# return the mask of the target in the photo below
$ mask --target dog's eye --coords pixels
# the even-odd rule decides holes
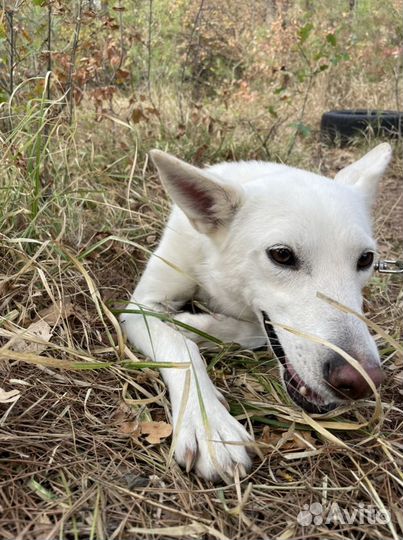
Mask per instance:
[[[371,250],[366,252],[362,253],[357,262],[357,270],[366,270],[373,266],[374,260],[374,254]]]
[[[282,247],[278,247],[268,248],[266,252],[269,258],[275,263],[279,265],[290,267],[296,267],[297,263],[297,259],[293,251],[289,248],[281,246]]]

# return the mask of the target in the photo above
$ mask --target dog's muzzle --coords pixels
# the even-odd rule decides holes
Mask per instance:
[[[275,330],[266,312],[262,311],[263,320],[264,326],[271,349],[283,368],[283,381],[288,394],[295,403],[307,412],[320,414],[328,412],[336,407],[336,403],[325,403],[321,396],[307,385],[296,372],[284,353],[281,343]]]

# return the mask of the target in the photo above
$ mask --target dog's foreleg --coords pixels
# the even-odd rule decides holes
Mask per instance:
[[[160,370],[171,399],[176,461],[188,470],[194,466],[198,474],[208,479],[215,479],[233,474],[235,466],[239,466],[240,473],[244,474],[251,464],[246,447],[252,439],[241,424],[230,415],[223,402],[223,398],[210,379],[196,343],[182,335],[168,324],[150,315],[128,312],[121,316],[121,321],[129,340],[136,348],[155,361],[162,362],[184,363],[184,367],[164,368]],[[162,262],[154,259],[153,263],[149,265],[134,294],[127,311],[137,310],[139,306],[144,310],[161,310],[161,305],[172,304],[184,293],[191,294],[192,283],[182,274],[167,266],[163,265],[163,279],[160,273]]]
[[[155,361],[189,364],[183,368],[174,367],[160,369],[161,373],[169,392],[172,406],[172,414],[176,444],[175,453],[176,460],[189,471],[194,464],[197,473],[208,479],[216,479],[225,474],[232,475],[235,465],[239,463],[241,474],[248,469],[251,463],[244,444],[250,443],[251,438],[240,423],[235,420],[226,409],[222,395],[215,387],[208,376],[204,362],[196,344],[162,322],[151,316],[126,314],[122,321],[129,340],[140,350]],[[225,446],[225,442],[236,443]],[[186,390],[186,380],[190,381]]]

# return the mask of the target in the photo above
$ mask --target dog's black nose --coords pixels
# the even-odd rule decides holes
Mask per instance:
[[[324,378],[327,383],[336,394],[343,399],[354,400],[369,397],[372,393],[371,389],[366,381],[358,371],[339,355],[335,355],[334,357],[326,362],[324,368]],[[381,367],[372,363],[364,362],[360,362],[362,367],[373,382],[376,388],[380,386],[384,377]]]

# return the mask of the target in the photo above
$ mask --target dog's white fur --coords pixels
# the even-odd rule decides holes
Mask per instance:
[[[316,297],[318,290],[360,313],[362,308],[362,288],[372,271],[357,271],[357,260],[364,251],[376,249],[371,230],[370,211],[376,196],[377,185],[391,159],[391,146],[385,143],[378,146],[358,161],[339,172],[334,181],[309,172],[278,164],[258,162],[223,163],[201,170],[156,149],[151,154],[166,189],[176,204],[167,225],[162,239],[134,292],[128,308],[174,313],[176,319],[222,340],[253,348],[268,343],[262,320],[262,311],[266,312],[271,320],[328,340],[346,349],[358,359],[364,358],[371,363],[380,363],[377,349],[365,325],[355,317],[336,310]],[[197,334],[184,331],[153,316],[126,312],[121,319],[130,343],[151,359],[162,362],[191,362],[191,368],[165,368],[160,370],[171,396],[176,460],[188,469],[194,465],[198,475],[211,479],[231,473],[237,463],[242,474],[251,464],[246,448],[252,437],[227,411],[223,397],[210,380],[197,344],[202,339]],[[336,400],[323,381],[323,365],[327,352],[326,348],[278,328],[277,333],[288,360],[301,378],[327,402]],[[277,266],[267,256],[266,249],[278,245],[290,246],[302,262],[298,272]],[[185,302],[196,297],[210,308],[212,314],[193,314],[179,311]]]

